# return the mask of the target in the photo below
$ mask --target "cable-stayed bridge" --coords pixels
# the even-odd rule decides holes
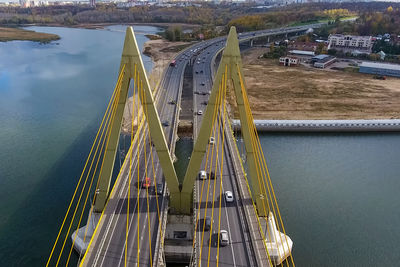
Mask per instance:
[[[196,44],[180,53],[175,60],[166,70],[163,78],[156,88],[150,88],[132,28],[127,28],[118,80],[96,137],[47,262],[47,266],[70,265],[71,254],[78,252],[81,266],[165,266],[167,262],[179,262],[194,266],[270,266],[280,264],[290,266],[296,266],[291,253],[293,242],[286,233],[264,156],[253,121],[243,75],[238,41],[253,45],[253,39],[279,35],[286,36],[306,32],[311,26],[303,26],[254,32],[237,35],[233,27],[227,38],[218,38]],[[194,148],[183,180],[178,180],[173,163],[181,105],[184,72],[188,67],[193,73],[193,88],[187,89],[192,96]],[[112,188],[113,172],[125,104],[128,96],[133,96],[130,147]],[[240,117],[244,146],[245,162],[241,158],[230,124],[228,98],[233,99]],[[215,67],[216,57],[223,50],[216,74]]]

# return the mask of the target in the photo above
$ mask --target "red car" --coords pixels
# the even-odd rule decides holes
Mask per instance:
[[[151,185],[151,181],[149,177],[146,177],[144,181],[142,183],[142,188],[149,188]]]

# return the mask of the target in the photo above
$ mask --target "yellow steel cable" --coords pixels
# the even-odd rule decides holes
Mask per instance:
[[[222,115],[223,116],[222,123],[222,153],[221,157],[220,174],[220,189],[219,191],[221,192],[222,190],[223,166],[224,168],[224,152],[225,132],[225,128],[226,102],[225,104],[226,99],[227,75],[225,77],[223,89],[222,104],[222,110],[223,108]],[[220,230],[221,218],[221,211],[222,195],[220,193],[219,206],[219,217],[218,228],[217,255],[217,264],[216,266],[218,267],[219,263],[219,250],[220,238],[219,234],[221,229]],[[225,71],[227,74],[227,64],[225,67]],[[228,238],[229,240],[230,233],[228,233]],[[219,131],[221,131],[220,128]]]
[[[259,187],[262,191],[263,187],[261,185],[261,169],[259,165],[256,166],[257,179],[259,186]],[[252,128],[250,131],[250,135],[252,148],[255,154],[255,160],[257,161],[258,156],[253,138]],[[268,208],[269,211],[270,209],[268,199],[264,198],[263,197],[262,206],[265,214],[267,214],[265,205],[267,204]],[[241,88],[241,93],[242,91],[243,98],[245,98],[244,94],[245,90],[240,74],[240,70],[238,66],[237,64]],[[251,124],[251,120],[249,116],[248,111],[246,108],[246,103],[244,103],[246,114],[247,120],[249,124],[249,127]],[[271,240],[271,235],[270,230],[267,226],[267,232]],[[267,194],[264,186],[264,191],[265,195]],[[257,185],[252,185],[255,186]]]
[[[94,232],[84,255],[81,261],[80,262],[79,267],[83,267],[82,266],[85,261],[86,257],[94,239],[93,237],[96,235],[98,228],[99,224],[100,223],[98,223],[95,228]],[[111,196],[114,192],[115,187],[116,189],[116,183],[117,185],[119,181],[122,173],[123,168],[120,168],[117,178],[114,184],[110,194]],[[99,219],[99,222],[102,220],[104,213],[110,199],[108,198],[106,201],[105,207],[102,212]],[[143,118],[142,118],[138,127],[138,129],[141,129],[143,126],[144,121]],[[133,146],[131,145],[129,149],[128,154],[133,150]],[[138,139],[140,135],[136,134],[135,134],[135,139]],[[124,161],[124,165],[126,166],[126,161]]]
[[[137,264],[139,267],[140,259],[140,234],[139,236],[140,230],[140,162],[139,157],[140,159],[140,153],[139,149],[140,145],[140,141],[141,140],[137,139],[137,159],[138,157],[137,166],[137,183],[138,187],[137,194],[137,212],[138,210],[137,219],[137,242],[138,240],[137,247]],[[137,105],[137,109],[139,112],[140,89],[139,91],[139,87],[140,75],[139,72],[137,78],[138,98]]]
[[[195,227],[195,233],[198,233],[197,232],[197,228],[200,217],[201,205],[203,194],[203,192],[205,181],[203,178],[201,190],[200,200],[198,204],[198,209],[196,222]],[[215,119],[216,115],[217,105],[214,105],[214,107],[212,119],[212,125],[211,130],[209,134],[209,140],[211,136],[215,134]],[[210,152],[211,145],[208,141],[207,149],[205,165],[205,171],[207,171],[208,160]],[[193,239],[192,249],[194,248],[196,240],[197,234],[195,234],[195,236]],[[205,220],[203,220],[203,224],[202,233],[204,233]],[[211,163],[210,172],[211,174],[212,169],[212,165]],[[218,98],[220,94],[220,90],[218,90]],[[207,201],[206,203],[206,214],[207,212]]]
[[[103,138],[103,135],[106,127],[104,127],[101,134],[101,147],[96,163],[95,168],[93,172],[89,187],[88,187],[86,195],[79,220],[76,230],[77,231],[79,230],[81,222],[85,209],[88,198],[91,191],[92,185],[95,177],[99,162],[100,162],[101,155],[100,152],[104,150],[105,142],[107,138]],[[68,256],[66,264],[67,267],[68,265],[74,245],[76,241],[77,235],[78,237],[78,232],[75,233],[77,233],[73,239],[73,240]],[[100,142],[99,142],[96,148],[96,150],[93,159],[95,158],[97,154],[98,150],[100,146]],[[90,166],[88,171],[87,176],[90,174],[94,160],[93,160]],[[111,124],[107,123],[106,122],[107,128],[106,133],[108,133],[108,130]],[[82,190],[82,194],[84,191],[85,185],[84,185]],[[115,110],[116,106],[114,103],[114,106],[113,111]],[[109,117],[110,113],[108,116]],[[108,118],[107,119],[108,122]]]
[[[256,165],[258,175],[260,171],[261,175],[260,176],[262,180],[262,187],[259,185],[266,197],[271,195],[267,193],[267,191],[265,186],[265,182],[262,170],[262,168],[260,165],[260,156],[258,152],[258,149],[256,145],[255,129],[247,97],[247,95],[245,95],[245,90],[242,78],[241,79],[240,72],[239,73],[239,77],[242,90],[242,94],[243,96],[246,114],[249,125],[253,150],[255,154],[255,159],[258,163],[257,167]],[[267,232],[270,239],[271,239],[271,231],[267,226]],[[271,200],[272,211],[275,216],[275,210],[273,206],[273,204]],[[279,258],[281,255],[279,247],[277,248],[278,254]],[[268,201],[268,197],[267,199],[263,201],[266,201],[270,211],[270,206]],[[269,187],[268,189],[268,193],[269,193]],[[266,213],[264,209],[265,215]],[[280,235],[279,238],[281,238]]]
[[[128,236],[129,225],[130,205],[130,193],[131,189],[132,173],[132,168],[133,150],[131,150],[129,161],[130,163],[129,167],[128,180],[128,195],[127,206],[126,227],[125,243],[124,260],[124,266],[128,265],[127,264]],[[134,76],[132,99],[132,104],[131,125],[131,145],[133,145],[134,133],[133,134],[134,128],[135,108],[136,88],[136,84],[135,84],[137,72],[136,71],[137,66],[135,62],[134,69]]]
[[[83,194],[86,187],[86,185],[90,172],[91,168],[93,164],[95,155],[94,155],[91,162],[89,171],[88,172],[81,190],[77,204],[76,204],[72,218],[68,228],[68,230],[65,236],[62,247],[57,260],[56,266],[58,266],[60,260],[63,253],[64,248],[67,240],[69,236],[69,233],[71,229],[75,216],[80,204],[81,198]],[[119,88],[118,86],[118,91],[116,96],[114,99],[114,103],[119,96]]]
[[[268,192],[275,217],[276,218],[274,203],[273,203],[270,190],[271,192],[272,190],[272,194],[275,201],[275,204],[280,221],[285,235],[285,239],[287,247],[288,247],[291,259],[293,266],[295,266],[292,254],[289,248],[289,244],[288,244],[286,232],[285,233],[283,222],[280,214],[279,207],[277,203],[275,195],[270,177],[267,166],[265,161],[265,157],[261,147],[261,144],[259,140],[258,133],[255,127],[253,118],[250,110],[250,106],[246,92],[243,89],[244,86],[240,71],[238,71],[242,87],[242,91],[245,99],[251,121],[251,125],[253,134],[255,135],[255,139],[257,147],[257,153],[263,154],[259,157],[263,160],[260,164],[262,164],[264,175],[266,179],[268,176],[269,186],[267,181],[265,181],[267,184]],[[282,244],[283,246],[282,238],[280,234],[279,233],[279,237]],[[278,230],[280,233],[280,228],[278,223],[277,224]],[[289,267],[289,263],[286,257],[286,262]],[[279,247],[278,249],[278,254],[279,252]],[[266,172],[267,175],[265,175]]]
[[[86,187],[87,181],[94,161],[94,157],[93,159],[86,177],[81,191],[79,197],[78,201],[74,210],[74,211],[68,230],[64,239],[64,240],[56,265],[57,267],[63,253],[64,248],[74,221],[76,214],[77,211],[79,207],[81,199]],[[119,100],[120,92],[120,87],[118,87],[118,89],[116,97],[114,100],[114,105],[111,117],[112,118],[111,125],[113,121],[115,116],[116,106]],[[110,131],[107,134],[107,143],[108,145]],[[69,257],[67,262],[68,263],[69,261]],[[84,211],[84,207],[83,205],[83,209]],[[89,190],[90,192],[90,187]]]
[[[268,251],[266,246],[265,245],[265,237],[259,218],[257,215],[257,209],[252,197],[251,198],[251,199],[254,211],[256,215],[257,220],[259,229],[264,243],[264,247],[266,251],[268,258],[270,266],[273,266],[271,260],[271,258]],[[236,142],[234,142],[234,147],[236,151],[239,161],[245,180],[248,191],[250,194],[251,196],[251,192],[249,184],[245,170],[240,155]],[[234,136],[232,128],[230,123],[228,119],[228,124],[233,140],[235,140],[235,136]]]
[[[215,127],[215,121],[217,118],[218,111],[218,107],[220,102],[221,90],[221,85],[219,85],[218,93],[218,97],[216,103],[214,107],[214,112],[215,116],[213,122],[213,127]],[[201,264],[201,258],[203,245],[204,237],[204,229],[205,223],[203,219],[203,225],[201,242],[199,260],[199,267]],[[208,208],[207,210],[208,204],[209,193],[210,185],[210,179],[208,179],[207,189],[206,202],[204,219],[207,215],[207,214]],[[210,162],[210,170],[212,170],[212,167],[214,155],[215,142],[215,140],[213,145],[212,143],[211,157]],[[213,131],[215,137],[216,130],[217,128],[211,131]],[[208,158],[207,161],[208,163]],[[212,225],[212,220],[211,223]],[[212,229],[211,227],[211,229],[210,232]]]
[[[147,212],[148,225],[149,243],[150,262],[150,266],[152,267],[152,261],[151,242],[150,218],[149,209],[149,203],[148,186],[146,186],[146,192]],[[144,142],[143,140],[144,146],[144,157],[145,175],[145,180],[147,184],[147,162],[146,135],[146,131],[145,129],[144,136]],[[143,83],[141,79],[140,83],[141,97],[142,106],[143,112],[146,107],[147,109],[147,99],[145,98],[145,94],[143,90]],[[149,127],[147,127],[148,131],[149,133]],[[143,102],[145,106],[143,108]]]
[[[59,231],[46,264],[46,267],[50,265],[49,264],[53,254],[59,238],[63,229],[65,222],[67,218],[74,199],[85,171],[86,167],[88,163],[94,148],[97,141],[98,136],[102,127],[104,120],[112,102],[113,102],[113,98],[115,95],[116,90],[117,86],[116,86],[111,97],[99,128],[92,146],[80,177],[71,200]],[[124,65],[119,75],[118,80],[122,79],[123,71],[125,65]],[[118,86],[118,81],[117,84]]]
[[[162,229],[162,224],[160,214],[159,204],[158,201],[157,182],[155,169],[154,164],[154,160],[152,150],[152,145],[151,132],[149,128],[148,132],[149,136],[148,141],[149,139],[149,144],[152,168],[153,177],[154,185],[157,210],[157,214],[159,223],[159,227],[158,227],[160,234],[161,246],[162,248],[164,243]],[[146,114],[148,113],[148,109],[146,104],[145,108],[146,110]],[[162,185],[162,180],[161,183]]]
[[[245,96],[243,94],[245,91],[244,85],[240,74],[240,70],[238,65],[237,64],[237,69],[239,76],[241,88],[242,95],[244,100],[245,100]],[[256,166],[257,175],[257,179],[259,184],[259,188],[264,190],[265,195],[267,194],[265,188],[261,187],[260,175],[261,169],[259,169],[259,166]],[[246,102],[244,102],[247,120],[250,126],[251,121],[253,121],[249,117],[249,113],[247,108],[246,107]],[[255,146],[252,133],[252,130],[250,130],[250,135],[251,143],[253,150],[253,151],[258,152],[255,150]],[[269,206],[268,199],[264,199],[262,202],[263,206],[263,209],[266,215],[265,202],[266,201],[268,206],[268,210],[270,210]],[[271,239],[271,233],[269,228],[267,226],[267,232],[270,239]],[[263,236],[264,236],[263,231],[260,224],[260,230]],[[268,256],[270,261],[271,261],[268,250],[267,252]],[[257,161],[257,154],[255,154],[255,158]],[[257,218],[259,223],[259,219],[256,211]],[[265,246],[266,250],[268,249]],[[247,178],[246,181],[248,183]]]
[[[85,230],[84,238],[83,239],[83,243],[86,239],[88,229],[88,226]],[[92,212],[89,212],[88,220],[87,221],[89,222],[91,218]],[[98,194],[94,194],[93,198],[92,203],[95,203],[96,195]],[[96,187],[94,188],[98,189],[99,183],[99,179],[97,179]],[[103,166],[103,162],[100,169],[100,173],[101,173]],[[124,63],[123,68],[121,71],[124,71],[125,65]],[[121,81],[122,83],[122,80]]]
[[[217,140],[216,145],[217,143],[216,154],[215,168],[217,171],[218,165],[219,148],[220,140],[220,129],[221,119],[221,115],[219,115],[218,118],[217,137],[218,135]],[[212,232],[212,227],[213,225],[214,224],[212,223],[210,229],[208,252],[208,256],[207,267],[209,267],[210,261],[211,246]],[[212,206],[211,223],[212,221],[213,222],[214,214],[215,189],[216,183],[216,179],[214,179],[213,196],[212,202]],[[221,114],[220,109],[221,104],[222,100],[219,104],[219,114]],[[223,81],[226,74],[225,72],[222,76],[222,79]],[[222,179],[222,177],[219,178]]]

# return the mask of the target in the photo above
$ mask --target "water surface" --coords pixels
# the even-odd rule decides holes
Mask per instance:
[[[0,266],[43,266],[47,259],[86,158],[117,79],[119,65],[126,26],[112,26],[102,30],[95,30],[49,27],[32,27],[28,29],[60,35],[61,40],[45,45],[33,42],[19,41],[0,43],[0,197]],[[137,40],[140,48],[147,39],[143,33],[157,33],[160,28],[145,26],[134,27],[137,32]],[[147,70],[151,70],[152,64],[150,58],[142,56]]]

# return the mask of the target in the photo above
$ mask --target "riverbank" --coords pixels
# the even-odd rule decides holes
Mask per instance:
[[[170,63],[177,55],[180,51],[193,44],[186,42],[170,42],[160,37],[156,39],[153,33],[151,40],[144,43],[143,49],[143,53],[151,58],[153,62],[153,66],[152,70],[148,75],[149,82],[152,89],[155,90],[162,78],[164,72]],[[125,134],[131,134],[132,122],[131,114],[132,114],[133,97],[129,97],[124,112],[122,131]],[[134,120],[134,125],[137,125],[137,120]],[[135,109],[135,113],[137,114],[137,109]]]
[[[22,41],[31,41],[43,43],[48,43],[52,41],[59,40],[60,36],[53,34],[44,33],[27,30],[19,28],[14,28],[0,27],[0,41],[3,42],[19,40]]]
[[[331,120],[356,119],[395,119],[400,118],[400,79],[391,77],[386,80],[375,80],[372,75],[356,73],[347,73],[340,71],[328,71],[299,66],[295,67],[281,67],[276,60],[257,58],[266,50],[262,48],[254,48],[242,53],[243,68],[247,90],[252,111],[256,119],[295,120],[327,119]],[[234,118],[238,118],[237,111]]]
[[[376,120],[254,120],[255,126],[258,132],[400,132],[400,120],[398,119],[387,120],[383,119]],[[232,120],[232,126],[235,131],[241,130],[240,120]]]

